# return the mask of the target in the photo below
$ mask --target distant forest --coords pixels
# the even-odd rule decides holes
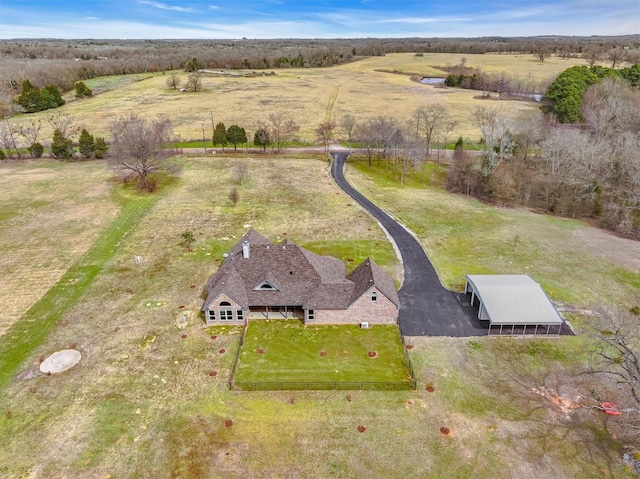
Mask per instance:
[[[75,82],[86,80],[100,76],[164,71],[184,69],[187,65],[203,68],[252,69],[275,69],[297,67],[325,67],[348,62],[364,57],[404,52],[421,53],[449,53],[472,54],[496,53],[537,55],[542,60],[551,55],[567,58],[583,57],[591,65],[595,61],[637,63],[640,59],[640,35],[610,37],[519,37],[515,38],[495,37],[471,38],[337,39],[211,40],[78,40],[20,39],[0,41],[1,94],[14,96],[25,78],[37,89],[51,84],[65,91],[73,90]]]

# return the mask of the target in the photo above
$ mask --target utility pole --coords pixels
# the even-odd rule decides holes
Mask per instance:
[[[212,150],[215,146],[213,143],[213,137],[215,133],[215,129],[214,118],[212,110],[210,110],[210,114],[212,126]]]
[[[204,150],[205,156],[207,153],[206,140],[205,131],[205,127],[203,122],[202,124],[203,142],[204,146]]]

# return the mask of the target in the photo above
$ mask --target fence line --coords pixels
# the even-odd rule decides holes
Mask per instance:
[[[395,382],[296,382],[245,382],[243,381],[234,383],[235,388],[248,391],[267,391],[290,390],[365,390],[388,391],[416,390],[416,380],[411,381]]]
[[[401,336],[401,340],[403,345],[403,348],[409,369],[411,379],[414,384],[414,389],[418,388],[417,387],[417,383],[416,381],[414,372],[408,351],[406,343],[405,338],[404,336]]]
[[[229,380],[229,387],[232,391],[234,385],[234,381],[237,367],[246,332],[248,328],[248,322],[246,322],[243,328],[240,338],[231,372]]]

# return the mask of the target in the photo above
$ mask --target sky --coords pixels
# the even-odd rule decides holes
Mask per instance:
[[[640,34],[640,0],[497,0],[493,1],[469,0],[270,0],[161,0],[0,0],[0,39],[20,38],[101,39],[161,39],[316,38],[533,36],[542,35],[576,35],[580,36]]]

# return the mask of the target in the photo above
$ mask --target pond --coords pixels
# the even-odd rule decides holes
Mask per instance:
[[[445,78],[437,77],[424,77],[419,81],[423,84],[437,84],[445,82]]]

